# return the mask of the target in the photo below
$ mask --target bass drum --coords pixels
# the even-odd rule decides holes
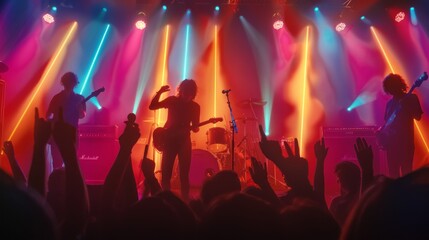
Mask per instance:
[[[219,161],[213,154],[208,151],[200,149],[192,149],[192,156],[189,177],[190,187],[201,187],[205,180],[209,178],[215,174],[220,171]]]

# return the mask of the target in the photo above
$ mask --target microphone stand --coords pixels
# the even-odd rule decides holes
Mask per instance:
[[[234,147],[235,143],[234,139],[235,133],[238,133],[238,129],[236,123],[233,113],[230,103],[229,96],[229,91],[226,91],[225,93],[227,98],[227,102],[230,112],[231,120],[230,125],[232,133],[231,142],[231,159],[232,171],[234,171]]]

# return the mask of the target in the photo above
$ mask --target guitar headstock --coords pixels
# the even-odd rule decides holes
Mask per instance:
[[[100,93],[105,91],[105,88],[103,87],[97,90],[92,92],[90,96],[92,96],[97,97]]]
[[[424,81],[428,79],[428,75],[427,72],[424,72],[416,81],[414,84],[416,87],[420,87],[423,82]]]
[[[211,118],[210,117],[209,122],[213,123],[222,122],[223,120],[223,118],[221,117],[217,118]]]

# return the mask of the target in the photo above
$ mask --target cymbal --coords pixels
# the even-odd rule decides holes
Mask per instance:
[[[0,62],[0,73],[2,73],[8,71],[8,66],[4,63],[1,61]]]
[[[251,99],[247,99],[240,101],[240,105],[245,106],[251,105],[264,106],[267,102],[260,99],[259,99],[249,98]]]

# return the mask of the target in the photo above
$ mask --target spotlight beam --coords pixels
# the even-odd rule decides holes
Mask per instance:
[[[107,24],[106,28],[101,39],[91,63],[90,67],[85,78],[84,82],[80,91],[80,94],[82,94],[85,87],[88,82],[89,78],[91,75],[92,74],[95,63],[99,56],[100,50],[105,40],[107,34],[110,28],[110,24]],[[100,103],[99,105],[97,101],[96,103],[94,103],[99,109],[101,108]]]
[[[372,25],[370,28],[379,46],[380,50],[381,50],[384,57],[392,73],[395,73],[394,69],[390,61],[389,57],[388,57],[384,48],[376,32],[374,27]]]
[[[218,70],[218,34],[217,36],[218,25],[215,25],[214,32],[214,91],[213,98],[214,102],[213,109],[213,116],[217,116],[217,92]],[[216,124],[215,125],[216,127]]]
[[[305,106],[306,104],[305,99],[307,84],[308,61],[309,49],[309,35],[310,27],[308,26],[307,25],[306,32],[305,54],[304,66],[303,81],[302,97],[301,102],[301,109],[300,130],[300,137],[299,141],[301,145],[300,148],[300,155],[302,155],[304,140],[304,128],[305,110]]]
[[[72,35],[75,31],[77,27],[77,22],[73,22],[73,23],[69,30],[67,34],[63,39],[59,47],[58,47],[54,56],[50,62],[46,70],[45,70],[37,87],[33,94],[27,103],[27,104],[23,112],[17,122],[9,137],[8,136],[8,141],[10,141],[14,135],[21,123],[29,108],[32,104],[36,96],[39,92],[40,89],[45,82],[54,65],[56,64],[57,60],[64,49],[69,42],[70,39]]]
[[[189,39],[190,25],[188,24],[186,25],[186,29],[185,46],[184,63],[183,71],[183,75],[182,80],[186,78],[187,77],[188,53]]]

